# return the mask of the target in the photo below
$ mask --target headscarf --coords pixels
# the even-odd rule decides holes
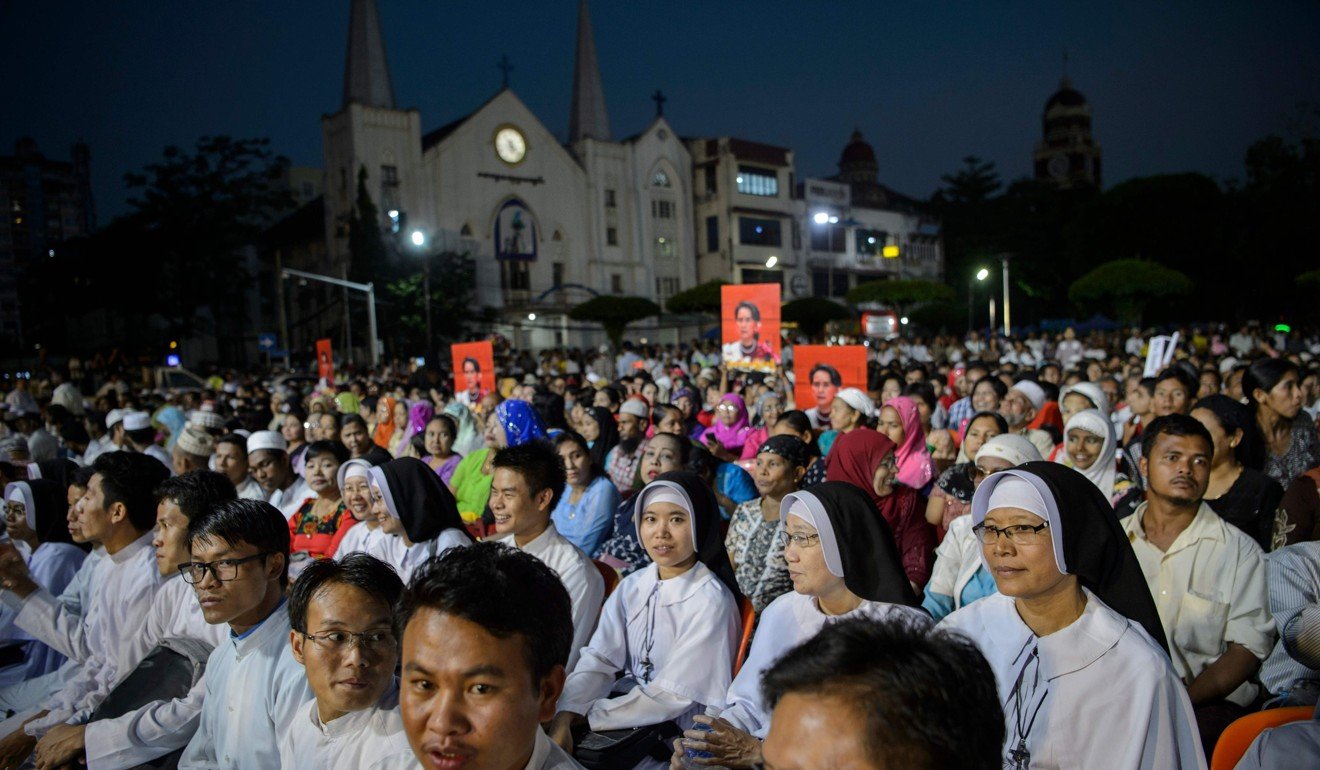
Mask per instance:
[[[447,404],[443,411],[455,419],[458,429],[453,446],[455,452],[465,457],[483,446],[484,439],[471,410],[459,401],[455,400]]]
[[[887,521],[893,520],[903,509],[904,496],[917,494],[913,489],[898,485],[890,495],[881,498],[875,491],[873,481],[875,471],[884,457],[892,453],[896,454],[896,444],[885,435],[869,428],[859,428],[848,433],[839,435],[826,459],[826,480],[831,481],[847,482],[864,491]]]
[[[805,490],[789,493],[781,503],[781,511],[804,520],[818,531],[825,562],[831,574],[841,578],[852,593],[865,600],[918,607],[918,601],[903,568],[902,560],[891,529],[864,491],[849,482],[825,482]],[[781,516],[781,530],[785,527],[786,516]]]
[[[727,393],[721,398],[718,406],[727,403],[733,404],[737,411],[737,417],[733,425],[725,425],[717,413],[711,425],[703,434],[701,440],[705,443],[712,435],[726,450],[741,452],[744,443],[751,430],[747,408],[745,403],[741,396],[733,393]]]
[[[1043,460],[1038,449],[1026,438],[1019,434],[1007,433],[994,436],[983,444],[973,461],[978,460],[983,457],[995,457],[1003,459],[1015,466]]]
[[[410,406],[409,413],[409,421],[410,435],[424,434],[427,426],[434,414],[434,410],[431,404],[425,400],[420,400]]]
[[[507,400],[500,403],[495,410],[497,419],[505,431],[508,447],[518,446],[533,440],[547,438],[547,433],[543,423],[532,405],[520,400]]]
[[[337,410],[342,414],[357,414],[361,406],[360,401],[357,396],[350,391],[345,391],[335,395],[335,402]]]
[[[735,600],[740,600],[742,596],[724,544],[719,507],[712,489],[696,474],[686,471],[672,471],[660,475],[635,495],[633,525],[641,542],[640,519],[647,505],[656,501],[674,502],[688,511],[697,559],[713,572],[731,592]]]
[[[606,459],[609,453],[619,442],[619,436],[615,417],[608,408],[592,406],[586,409],[586,417],[594,421],[599,427],[599,434],[589,447],[589,452],[594,466],[600,469],[606,469]]]
[[[1115,479],[1117,474],[1116,461],[1117,443],[1113,423],[1097,409],[1087,409],[1074,414],[1067,424],[1064,434],[1064,451],[1059,454],[1061,463],[1071,468],[1073,463],[1066,450],[1068,437],[1067,433],[1076,428],[1100,437],[1103,441],[1102,449],[1092,465],[1084,470],[1076,469],[1094,484],[1108,500],[1113,496]]]
[[[1075,393],[1088,399],[1096,410],[1108,418],[1110,411],[1108,397],[1097,383],[1083,381],[1064,387],[1060,393],[1058,401],[1060,405],[1069,394]]]
[[[922,489],[933,477],[933,467],[931,458],[926,447],[925,435],[921,424],[919,411],[914,401],[907,396],[899,396],[887,402],[885,406],[894,408],[899,414],[905,435],[903,444],[896,449],[899,482],[913,489]]]
[[[785,434],[768,438],[757,450],[757,454],[768,453],[775,454],[785,459],[793,467],[801,467],[806,468],[810,462],[810,447],[798,437]]]
[[[1080,583],[1112,609],[1140,625],[1167,652],[1168,646],[1159,615],[1142,571],[1123,531],[1108,502],[1094,485],[1078,472],[1056,463],[1037,461],[991,475],[978,488],[973,498],[971,513],[974,525],[982,524],[990,508],[991,497],[1001,485],[1012,480],[1017,489],[1007,488],[1005,498],[1015,498],[1015,507],[1022,507],[1046,520],[1057,564],[1061,572],[1078,576]]]
[[[29,479],[37,478],[51,481],[57,484],[60,491],[61,499],[67,501],[67,493],[70,477],[77,469],[78,465],[69,459],[42,460],[29,466]],[[31,471],[35,465],[36,475]]]
[[[381,404],[386,405],[386,418],[378,422],[373,435],[373,439],[376,444],[386,448],[390,447],[396,428],[394,421],[394,411],[398,400],[390,396],[382,396],[378,402],[377,407],[378,413]]]
[[[873,419],[878,415],[873,401],[868,394],[856,387],[847,387],[839,390],[835,397],[844,401],[849,407],[863,415],[868,420]]]
[[[164,446],[167,451],[171,451],[187,423],[187,418],[182,410],[174,406],[165,406],[158,411],[153,418],[156,423],[166,429],[169,434]]]
[[[7,484],[4,491],[4,499],[8,501],[21,502],[24,506],[27,527],[35,533],[40,543],[60,542],[73,543],[67,527],[67,502],[59,484],[48,479],[33,479],[25,481],[18,481]]]
[[[368,470],[371,477],[380,488],[388,512],[402,522],[410,540],[415,544],[436,539],[445,529],[455,529],[466,534],[466,527],[459,513],[455,498],[433,470],[419,459],[406,457],[396,459]]]

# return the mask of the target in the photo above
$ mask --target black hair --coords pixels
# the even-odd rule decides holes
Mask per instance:
[[[69,486],[76,486],[86,490],[91,478],[96,472],[93,466],[81,466],[69,472],[68,481]]]
[[[920,362],[915,361],[908,364],[904,370],[905,373],[919,372],[924,380],[929,378],[929,372],[926,366]]]
[[[519,634],[535,688],[558,666],[566,666],[573,643],[573,619],[570,598],[557,574],[536,557],[498,542],[484,541],[462,548],[452,548],[419,566],[398,604],[396,623],[400,640],[413,616],[420,610],[430,610],[458,617],[480,626],[488,633],[501,639]]]
[[[394,609],[404,590],[404,584],[393,567],[367,553],[353,553],[339,560],[329,559],[315,560],[303,570],[288,596],[287,608],[292,630],[302,633],[307,633],[307,614],[310,604],[325,587],[337,584],[353,586],[368,594],[388,608],[392,619]]]
[[[1242,438],[1234,449],[1234,455],[1238,462],[1248,468],[1259,471],[1263,470],[1265,462],[1265,451],[1264,442],[1254,415],[1250,408],[1231,398],[1220,394],[1215,394],[1198,400],[1193,406],[1193,410],[1203,409],[1212,413],[1222,429],[1231,436],[1234,432],[1242,431]]]
[[[976,387],[983,383],[988,383],[999,399],[1001,400],[1006,397],[1008,390],[1008,386],[996,375],[990,374],[979,379],[974,383],[972,392],[974,393]]]
[[[568,428],[565,416],[565,400],[562,396],[551,391],[543,385],[536,385],[532,403],[548,429],[558,429],[562,430]]]
[[[841,375],[837,369],[829,364],[821,363],[817,363],[811,369],[809,375],[808,382],[814,379],[815,374],[822,371],[827,373],[832,384],[837,387],[842,387],[842,379]]]
[[[360,425],[365,432],[367,429],[367,424],[365,420],[360,414],[353,413],[342,415],[340,422],[340,428],[341,432],[345,427],[354,424]]]
[[[528,487],[529,494],[533,497],[549,488],[553,493],[548,511],[552,511],[557,507],[566,483],[566,472],[562,462],[550,444],[546,441],[534,440],[517,446],[513,446],[498,450],[493,458],[492,469],[505,468],[519,473]]]
[[[653,443],[658,438],[663,437],[667,437],[675,443],[679,454],[678,463],[681,468],[685,468],[688,465],[694,445],[692,441],[685,436],[668,433],[658,433],[649,440]]]
[[[672,404],[665,403],[655,404],[651,411],[651,419],[652,425],[658,426],[670,411],[678,412],[680,422],[683,422],[683,417],[682,410]]]
[[[713,484],[721,461],[704,446],[690,442],[689,459],[684,464],[684,469]]]
[[[736,318],[739,311],[745,308],[751,312],[754,321],[761,321],[761,314],[758,307],[752,302],[744,300],[738,303],[735,307],[733,316]]]
[[[1153,397],[1158,380],[1154,377],[1143,377],[1139,380],[1138,387],[1144,391],[1148,397]]]
[[[312,442],[308,445],[304,453],[304,463],[322,455],[332,455],[340,465],[350,459],[350,453],[346,446],[337,440],[320,440]]]
[[[1004,417],[999,413],[995,411],[981,411],[975,413],[968,419],[967,426],[969,430],[972,424],[979,419],[986,418],[992,418],[996,424],[999,434],[1004,434],[1009,432],[1009,427]]]
[[[460,364],[460,371],[466,368],[468,363],[472,364],[475,372],[481,373],[481,367],[479,361],[474,357],[469,357],[464,358]]]
[[[787,422],[796,433],[803,434],[812,430],[810,419],[804,411],[800,410],[794,409],[782,413],[776,424],[780,422]]]
[[[284,565],[280,580],[281,587],[288,585],[288,565],[291,536],[287,518],[276,508],[266,501],[240,498],[217,504],[212,509],[210,515],[191,521],[188,528],[187,540],[190,548],[199,540],[219,540],[232,546],[241,543],[245,543],[256,546],[261,553],[282,554]]]
[[[1060,390],[1058,385],[1045,380],[1037,380],[1036,383],[1042,390],[1045,397],[1045,401],[1051,401],[1058,402]]]
[[[575,431],[569,430],[561,432],[552,439],[552,445],[557,454],[561,446],[571,443],[578,445],[585,455],[590,456],[590,448],[586,439]],[[591,466],[592,474],[592,479],[603,474],[604,471],[593,461]]]
[[[931,382],[925,380],[905,385],[902,389],[901,395],[919,399],[925,402],[933,414],[938,405],[938,400],[935,394],[933,386]]]
[[[453,416],[443,413],[435,413],[427,423],[428,428],[430,423],[438,421],[445,423],[453,437],[457,437],[459,429],[457,421]]]
[[[1159,372],[1155,379],[1157,387],[1160,382],[1172,379],[1177,380],[1183,387],[1189,400],[1194,397],[1199,389],[1199,378],[1182,365],[1175,363]]]
[[[1198,421],[1188,415],[1174,413],[1154,419],[1144,430],[1141,441],[1142,445],[1142,457],[1149,458],[1153,456],[1153,451],[1156,441],[1160,435],[1184,436],[1198,437],[1204,440],[1208,449],[1213,452],[1213,440],[1207,429]]]
[[[100,484],[106,509],[115,503],[123,503],[127,509],[129,521],[137,531],[144,532],[154,527],[156,518],[154,491],[169,475],[169,470],[154,457],[134,452],[115,451],[98,455],[92,466],[96,474],[100,476]]]
[[[843,699],[866,724],[862,742],[871,756],[915,770],[958,768],[965,770],[1000,769],[1006,728],[993,671],[976,645],[959,633],[930,632],[917,621],[898,619],[883,621],[852,617],[828,625],[813,637],[784,654],[763,676],[761,686],[766,703],[772,708],[788,694],[813,695]]]
[[[1261,389],[1267,393],[1271,390],[1290,372],[1296,374],[1300,381],[1301,375],[1301,369],[1296,363],[1284,358],[1262,358],[1251,363],[1244,373],[1241,384],[1243,395],[1248,399],[1248,404],[1254,408],[1258,403],[1254,395],[1256,389]]]
[[[238,448],[245,458],[247,454],[247,439],[242,434],[234,433],[229,433],[222,436],[216,440],[217,446],[222,443],[232,444]]]
[[[167,478],[157,486],[154,493],[157,503],[167,499],[172,500],[191,522],[206,514],[216,504],[236,499],[236,491],[234,485],[222,474],[207,470],[195,470],[178,476]]]
[[[156,432],[155,428],[148,427],[135,430],[126,430],[125,435],[133,444],[141,446],[148,446],[154,443]]]
[[[608,385],[600,389],[605,393],[612,407],[617,407],[622,404],[623,397],[620,389],[613,385]]]
[[[289,410],[282,415],[281,419],[290,416],[296,417],[301,422],[306,422],[308,418],[308,412],[299,405],[294,404],[290,406]]]

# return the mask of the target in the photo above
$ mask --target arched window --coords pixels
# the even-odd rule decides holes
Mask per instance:
[[[651,184],[657,187],[663,187],[667,188],[671,186],[670,180],[668,174],[662,169],[657,169],[652,177]]]
[[[472,229],[469,223],[465,223],[462,227],[460,231],[460,236],[465,237],[470,237],[472,234]]]

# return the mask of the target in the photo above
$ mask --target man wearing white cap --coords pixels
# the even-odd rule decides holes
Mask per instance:
[[[191,412],[188,419],[188,425],[199,429],[215,437],[223,436],[225,421],[223,416],[215,412],[202,409]]]
[[[181,432],[171,452],[172,467],[175,474],[179,475],[195,470],[207,470],[215,449],[215,440],[211,435],[196,427],[189,425]]]
[[[295,515],[303,502],[316,496],[304,479],[293,471],[287,450],[287,443],[280,433],[273,431],[257,431],[247,439],[249,469],[255,479],[269,495],[268,502],[280,510],[287,519]]]
[[[104,421],[106,432],[89,443],[83,457],[84,464],[89,465],[101,454],[111,451],[117,451],[122,449],[123,435],[122,420],[123,410],[113,409],[106,414]]]
[[[631,494],[636,473],[646,443],[645,438],[646,429],[649,423],[649,409],[647,403],[641,396],[627,398],[620,407],[617,417],[617,426],[620,442],[608,452],[605,463],[609,477],[618,490],[621,498],[625,498]]]
[[[1024,436],[1037,448],[1043,458],[1049,455],[1055,446],[1050,434],[1045,431],[1028,427],[1045,404],[1046,398],[1043,388],[1033,380],[1020,380],[1012,386],[1002,401],[1000,411],[1011,431]]]
[[[150,456],[159,461],[173,473],[173,461],[168,452],[162,447],[155,443],[155,430],[151,423],[150,413],[143,411],[130,411],[123,415],[123,427],[128,446],[131,450]]]

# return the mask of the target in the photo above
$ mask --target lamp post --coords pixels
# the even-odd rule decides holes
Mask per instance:
[[[282,296],[282,281],[289,278],[297,278],[303,281],[317,281],[352,290],[364,292],[367,296],[370,345],[370,357],[373,368],[379,365],[379,350],[377,344],[377,328],[374,283],[361,284],[337,278],[289,268],[282,268],[279,275],[280,281],[279,285],[281,298],[280,309],[280,325],[285,338],[286,356],[286,367],[290,366],[288,350],[293,347],[288,339],[287,324]]]
[[[968,308],[968,332],[970,333],[974,327],[974,315],[973,304],[974,286],[973,277],[969,277]],[[975,281],[984,282],[989,274],[988,269],[982,267],[975,273],[974,277]]]
[[[1002,264],[1003,304],[1003,333],[1006,338],[1010,336],[1011,332],[1010,305],[1010,294],[1009,261],[1010,255],[1006,254],[999,254]]]
[[[426,234],[421,229],[414,229],[411,234],[411,243],[421,251],[423,260],[423,279],[426,337],[426,355],[429,356],[432,348],[432,328],[429,268],[430,258],[425,248],[427,240]]]

